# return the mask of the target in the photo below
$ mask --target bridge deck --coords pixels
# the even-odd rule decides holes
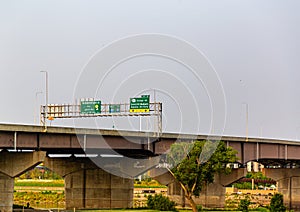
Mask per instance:
[[[43,150],[49,153],[68,153],[75,154],[88,152],[91,153],[96,152],[109,153],[115,151],[123,155],[140,158],[163,154],[167,152],[172,144],[177,141],[192,141],[198,139],[222,140],[238,151],[238,156],[243,164],[248,161],[252,160],[261,161],[273,161],[278,161],[282,164],[287,163],[291,164],[294,160],[300,161],[300,142],[287,140],[259,138],[250,138],[229,136],[216,136],[168,133],[164,133],[158,138],[154,132],[138,132],[118,130],[94,129],[58,127],[48,127],[46,132],[44,127],[40,126],[4,124],[0,124],[0,149],[7,149],[22,150],[26,149],[37,150]]]

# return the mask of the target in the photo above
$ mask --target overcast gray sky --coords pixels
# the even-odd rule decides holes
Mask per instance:
[[[300,27],[299,1],[254,0],[244,1],[237,0],[207,1],[158,0],[144,1],[135,0],[89,1],[68,0],[62,1],[47,0],[41,1],[36,0],[20,1],[0,1],[0,123],[16,123],[33,124],[34,120],[35,96],[37,91],[44,91],[44,76],[39,70],[47,70],[49,74],[49,102],[58,104],[72,103],[78,80],[91,58],[105,46],[125,37],[146,33],[154,33],[172,36],[189,43],[198,49],[214,68],[222,84],[226,98],[226,119],[224,135],[245,135],[246,111],[245,102],[249,107],[249,135],[256,137],[260,136],[273,138],[300,139],[300,91],[298,83],[300,79]],[[177,96],[172,93],[157,92],[157,98],[164,103],[164,130],[172,132],[184,132],[207,133],[211,131],[209,99],[205,90],[205,82],[199,88],[191,75],[182,74],[183,67],[169,60],[149,56],[130,60],[115,69],[114,75],[108,76],[103,92],[91,93],[91,97],[95,96],[104,101],[111,101],[109,90],[116,91],[115,87],[121,82],[123,77],[133,74],[132,80],[142,78],[137,73],[142,70],[152,69],[148,79],[154,81],[146,86],[138,85],[135,91],[125,92],[116,96],[113,100],[122,102],[145,89],[154,88],[158,90],[167,89],[172,90],[172,85]],[[185,101],[184,93],[177,92],[181,87],[176,83],[176,77],[190,86],[192,94],[202,105],[192,106],[189,112],[181,112],[189,107],[177,107]],[[119,129],[135,129],[139,121],[132,120],[134,126],[128,127],[117,120]],[[111,120],[101,120],[98,127],[109,128],[113,125]],[[73,125],[69,120],[54,120],[52,125]],[[200,123],[192,121],[195,106],[200,115]],[[37,104],[44,104],[44,95],[38,95]],[[166,70],[170,75],[153,70]],[[159,85],[154,83],[157,78]],[[169,86],[160,87],[164,84]]]

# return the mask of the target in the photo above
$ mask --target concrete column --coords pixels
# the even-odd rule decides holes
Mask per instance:
[[[278,191],[283,194],[285,206],[289,208],[290,209],[299,210],[300,208],[300,169],[298,168],[296,169],[264,169],[263,171],[266,176],[271,178],[277,181],[278,183]]]
[[[170,199],[171,200],[175,202],[179,205],[183,205],[184,204],[185,206],[185,201],[183,199],[182,195],[185,195],[182,193],[182,189],[179,183],[177,182],[172,182],[167,185],[168,187],[167,193]]]
[[[127,208],[132,207],[133,199],[133,180],[118,177],[110,174],[106,172],[101,169],[82,169],[82,170],[69,174],[65,176],[66,209],[71,209],[76,208],[81,209],[86,208],[105,208],[109,209],[114,208]]]
[[[4,174],[0,173],[0,208],[1,212],[10,212],[12,211],[13,201],[14,183],[14,178]]]
[[[60,174],[64,177],[65,181],[66,209],[88,209],[97,208],[101,209],[122,208],[130,208],[133,204],[133,180],[119,177],[106,172],[96,166],[87,158],[75,159],[77,158],[48,158],[45,162],[45,166]]]
[[[211,184],[210,183],[202,193],[203,193],[202,200],[200,195],[200,199],[199,203],[205,207],[210,208],[223,208],[225,205],[225,198],[226,188],[222,185],[218,183],[215,182]]]
[[[47,153],[43,152],[22,153],[18,152],[14,153],[6,152],[1,152],[0,155],[0,212],[11,212],[13,208],[13,200],[14,182],[14,178],[20,175],[30,169],[31,169],[43,161]]]
[[[283,194],[284,198],[284,202],[287,208],[288,207],[290,209],[300,209],[300,177],[290,177],[286,178],[278,180],[278,191]]]

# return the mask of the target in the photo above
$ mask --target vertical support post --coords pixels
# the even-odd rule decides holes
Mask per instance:
[[[157,103],[158,105],[158,137],[160,137],[162,133],[162,103]]]
[[[17,132],[14,132],[14,151],[18,150],[17,149]]]
[[[256,159],[258,162],[259,158],[259,143],[257,142],[256,155]]]
[[[241,146],[241,162],[244,166],[245,164],[245,159],[244,156],[245,158],[244,149],[244,144],[242,141]],[[247,168],[247,165],[246,166]]]
[[[84,141],[83,146],[84,151],[86,151],[86,145],[87,141],[86,134],[84,134],[83,143]]]
[[[142,129],[142,116],[140,116],[139,121],[139,130],[141,133]]]
[[[285,159],[286,161],[288,157],[287,153],[288,155],[288,151],[287,147],[288,148],[286,143],[285,148]]]

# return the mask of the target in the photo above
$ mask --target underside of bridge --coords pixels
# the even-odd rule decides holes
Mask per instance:
[[[12,211],[14,183],[14,178],[18,176],[42,162],[44,162],[45,166],[63,177],[65,181],[66,209],[110,208],[130,208],[133,204],[133,177],[148,170],[140,167],[154,167],[159,161],[154,159],[147,162],[141,162],[137,163],[139,168],[135,168],[130,159],[122,158],[98,158],[93,161],[89,158],[77,158],[73,156],[65,158],[51,158],[47,156],[46,152],[40,151],[27,153],[2,151],[0,155],[0,211]],[[294,160],[285,161],[270,159],[264,159],[259,162],[264,163],[265,167],[275,167],[276,164],[278,168],[264,168],[263,170],[265,175],[277,181],[279,192],[283,193],[286,206],[291,209],[300,209],[300,169],[298,168],[298,161]],[[196,198],[196,202],[206,207],[224,207],[225,201],[225,186],[245,176],[247,172],[245,168],[234,169],[230,175],[215,175],[215,182],[202,191],[201,198]],[[173,200],[182,205],[187,204],[187,200],[183,197],[183,192],[172,176],[165,170],[160,173],[156,173],[158,169],[153,169],[152,173],[155,179],[163,184],[168,185],[168,193]]]
[[[65,181],[66,209],[72,209],[105,208],[109,209],[116,208],[128,208],[132,207],[133,202],[133,180],[114,175],[107,172],[97,166],[88,158],[51,158],[47,157],[44,162],[45,166],[54,171],[63,177]]]
[[[257,162],[264,165],[264,167],[269,168],[300,168],[300,160],[292,159],[274,159],[262,158],[258,160],[257,161]]]
[[[65,181],[66,209],[72,209],[105,208],[109,209],[116,208],[130,208],[133,204],[133,179],[127,178],[111,174],[95,165],[89,158],[78,158],[74,157],[62,158],[51,158],[46,155],[46,152],[40,151],[27,153],[2,151],[0,154],[0,211],[5,212],[11,212],[13,207],[14,178],[19,176],[43,162],[45,166],[63,177]],[[119,167],[112,166],[116,173],[122,173]],[[111,161],[108,159],[106,164],[111,164]]]

